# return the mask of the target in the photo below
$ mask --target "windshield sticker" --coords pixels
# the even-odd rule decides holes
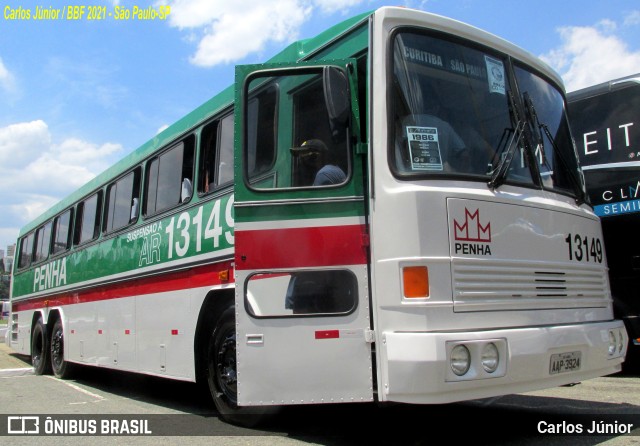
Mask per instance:
[[[432,53],[418,49],[409,47],[404,47],[404,58],[413,62],[440,67],[443,68],[443,61],[441,56],[437,54]]]
[[[503,62],[485,55],[485,61],[487,68],[489,87],[489,93],[498,93],[504,95],[506,91],[505,84],[505,74]]]
[[[423,127],[411,126],[406,128],[409,148],[409,153],[411,157],[411,170],[436,170],[443,171],[442,159],[439,145],[438,130],[434,127]]]

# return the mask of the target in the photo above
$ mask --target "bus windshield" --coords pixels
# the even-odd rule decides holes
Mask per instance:
[[[494,183],[499,169],[504,170],[501,182],[555,190],[567,194],[582,195],[583,187],[567,122],[562,94],[546,80],[519,66],[514,68],[516,80],[509,81],[508,60],[501,55],[434,36],[409,31],[397,33],[393,38],[392,109],[393,140],[390,160],[393,171],[400,179],[435,178],[444,175]],[[517,81],[519,86],[520,97],[511,90]]]

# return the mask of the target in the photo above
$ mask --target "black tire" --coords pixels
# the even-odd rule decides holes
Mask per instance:
[[[64,332],[61,318],[58,318],[55,323],[52,330],[50,340],[50,354],[51,368],[55,377],[62,379],[67,379],[71,376],[73,365],[64,360],[65,347],[64,344]]]
[[[42,375],[50,373],[49,348],[46,326],[43,324],[42,319],[38,319],[33,329],[31,339],[31,360],[35,375]]]
[[[237,374],[236,351],[236,333],[234,308],[230,307],[221,315],[211,333],[206,352],[206,373],[209,390],[218,413],[225,421],[244,426],[255,426],[264,422],[276,412],[276,408],[260,406],[239,407],[237,403]]]

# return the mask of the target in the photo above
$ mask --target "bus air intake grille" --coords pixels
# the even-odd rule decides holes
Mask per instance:
[[[609,295],[605,270],[598,265],[574,265],[534,262],[492,261],[469,259],[454,259],[452,263],[452,280],[455,312],[472,311],[527,310],[596,307],[605,307],[608,303]]]

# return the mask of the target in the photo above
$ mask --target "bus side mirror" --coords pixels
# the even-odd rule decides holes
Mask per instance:
[[[325,66],[323,70],[323,83],[325,100],[325,104],[328,111],[329,119],[333,138],[338,138],[343,131],[347,127],[351,110],[350,105],[349,83],[345,72],[340,68],[333,66]]]

